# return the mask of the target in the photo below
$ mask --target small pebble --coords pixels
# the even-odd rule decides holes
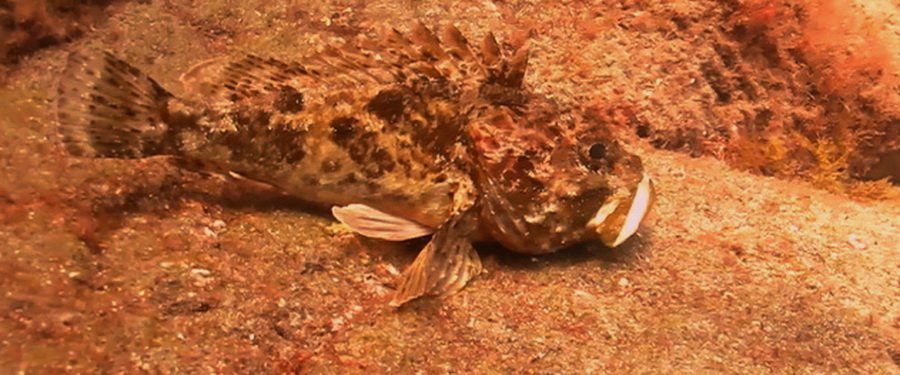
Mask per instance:
[[[210,271],[206,269],[199,268],[195,268],[190,271],[194,275],[203,277],[207,277],[211,275],[211,271]]]
[[[852,234],[848,236],[848,241],[852,247],[858,250],[862,250],[867,248],[867,244],[863,241],[861,237],[860,237],[855,234]]]
[[[595,299],[593,295],[589,293],[582,290],[574,290],[573,295],[580,298],[589,299]]]
[[[389,274],[393,276],[397,276],[400,275],[400,271],[394,266],[391,264],[386,264],[385,263],[384,268]]]

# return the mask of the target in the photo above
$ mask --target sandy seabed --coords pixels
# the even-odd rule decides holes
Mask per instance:
[[[898,149],[898,2],[852,2],[708,1],[366,1],[294,2],[169,0],[117,2],[103,10],[108,18],[21,58],[8,70],[0,102],[0,373],[266,372],[399,373],[657,373],[661,372],[900,373],[900,201],[896,186],[855,182],[860,178],[897,177],[889,155]],[[528,39],[534,50],[528,84],[566,100],[587,100],[644,160],[658,187],[658,203],[637,237],[616,250],[589,245],[534,259],[487,246],[479,249],[487,271],[458,295],[415,302],[397,311],[387,306],[397,273],[409,264],[420,244],[395,244],[363,239],[346,232],[324,213],[261,188],[180,170],[164,159],[91,160],[68,157],[59,143],[52,112],[56,83],[69,52],[113,50],[179,94],[178,76],[196,62],[251,53],[299,61],[324,45],[389,25],[405,30],[417,19],[431,25],[454,24],[477,41],[488,29],[513,42]]]

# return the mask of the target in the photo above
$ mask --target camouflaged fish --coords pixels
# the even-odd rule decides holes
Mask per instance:
[[[232,61],[213,60],[197,65],[181,78],[187,93],[184,98],[175,97],[139,70],[108,53],[90,59],[72,55],[59,87],[58,117],[65,146],[73,155],[106,158],[139,158],[165,154],[212,171],[231,172],[273,185],[299,198],[332,206],[334,217],[362,236],[398,241],[432,235],[430,241],[401,276],[392,306],[426,295],[441,295],[458,291],[483,269],[472,241],[494,240],[513,251],[529,254],[550,253],[577,243],[597,240],[613,248],[634,234],[651,205],[653,189],[639,158],[625,151],[605,126],[581,108],[570,108],[533,91],[524,83],[528,54],[527,47],[502,46],[488,33],[480,49],[474,50],[456,27],[444,28],[441,39],[420,23],[406,35],[392,29],[380,38],[361,38],[337,47],[330,47],[298,64],[254,56]]]

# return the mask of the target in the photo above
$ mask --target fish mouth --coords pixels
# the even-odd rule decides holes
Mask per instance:
[[[588,229],[598,234],[602,243],[609,247],[618,247],[635,233],[652,205],[655,193],[650,177],[644,173],[642,180],[630,194],[617,194],[607,200],[600,208],[587,225]]]

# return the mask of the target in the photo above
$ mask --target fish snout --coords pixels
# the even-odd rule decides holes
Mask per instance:
[[[655,198],[655,193],[652,182],[649,176],[645,174],[642,179],[631,193],[612,195],[601,207],[587,225],[588,229],[598,235],[602,243],[609,247],[619,246],[634,234],[649,211]]]

